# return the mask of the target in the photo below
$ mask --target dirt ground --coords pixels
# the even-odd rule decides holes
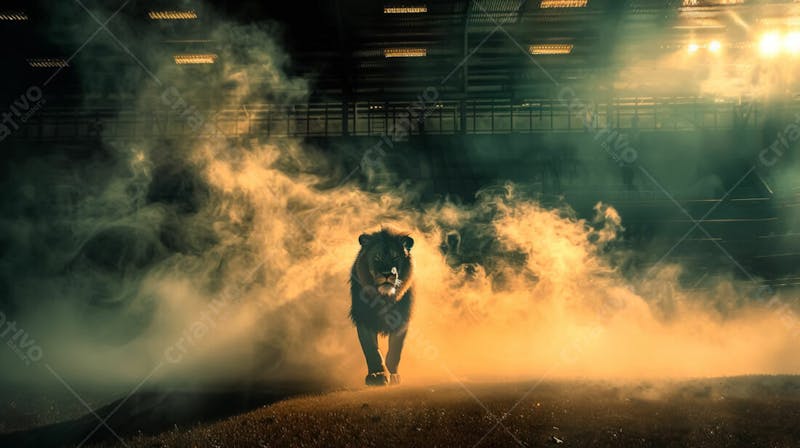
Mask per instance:
[[[147,428],[126,428],[123,421],[118,424],[128,447],[363,447],[376,446],[453,447],[531,446],[622,447],[800,447],[800,377],[778,376],[753,376],[689,381],[616,383],[593,381],[566,381],[446,384],[433,386],[404,386],[311,394],[272,403],[241,414],[195,425],[175,425],[161,434],[149,435]],[[100,446],[122,446],[113,437],[98,430],[98,436],[90,440]],[[4,440],[29,445],[33,440],[21,438],[25,433],[16,433],[17,438]],[[0,446],[9,446],[0,436]]]

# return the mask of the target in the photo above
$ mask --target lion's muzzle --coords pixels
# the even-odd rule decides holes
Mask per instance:
[[[387,296],[392,296],[396,294],[398,286],[400,285],[399,275],[396,267],[392,267],[390,271],[385,272],[375,275],[375,283],[376,283],[378,292],[382,295]]]

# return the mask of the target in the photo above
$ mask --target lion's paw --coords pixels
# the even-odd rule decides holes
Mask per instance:
[[[365,381],[366,386],[384,386],[389,384],[389,380],[384,372],[378,372],[374,373],[371,373],[366,376]]]
[[[400,375],[398,374],[390,374],[389,384],[392,385],[399,385],[400,383]]]

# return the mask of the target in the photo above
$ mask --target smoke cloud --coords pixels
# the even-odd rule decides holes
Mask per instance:
[[[376,182],[398,176],[372,177],[370,189],[353,180],[342,183],[348,173],[342,160],[296,139],[252,139],[225,136],[225,126],[204,113],[203,105],[233,110],[250,101],[269,101],[282,106],[306,100],[308,82],[285,75],[287,59],[273,39],[273,30],[223,23],[212,32],[219,45],[219,62],[206,73],[147,58],[154,78],[135,81],[137,110],[144,113],[163,105],[180,108],[198,136],[190,139],[103,139],[102,148],[76,164],[65,147],[22,158],[7,167],[2,187],[10,199],[2,201],[2,308],[6,322],[13,321],[42,351],[24,363],[16,351],[2,351],[4,383],[52,380],[41,366],[47,364],[66,378],[87,383],[134,384],[145,378],[161,383],[310,380],[340,385],[360,384],[365,369],[355,332],[349,321],[349,268],[358,250],[358,235],[387,224],[406,229],[414,237],[417,301],[401,369],[408,380],[495,379],[549,375],[561,377],[670,377],[799,372],[800,360],[794,355],[800,326],[787,297],[776,294],[762,299],[757,287],[721,273],[705,282],[711,286],[701,291],[681,287],[682,266],[665,263],[646,273],[624,269],[629,253],[619,245],[626,225],[612,204],[597,203],[593,219],[582,219],[566,204],[542,206],[521,182],[483,187],[474,201],[464,205],[446,199],[422,201],[414,184]],[[20,344],[11,330],[0,335],[9,345]]]

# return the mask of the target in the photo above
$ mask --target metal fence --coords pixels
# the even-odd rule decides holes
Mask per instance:
[[[765,105],[761,103],[746,103],[698,98],[627,98],[605,103],[590,103],[579,107],[557,100],[539,100],[527,102],[514,102],[507,100],[440,101],[420,107],[408,102],[317,103],[285,106],[262,104],[247,104],[235,109],[211,110],[192,110],[192,116],[188,116],[185,110],[164,109],[143,111],[94,108],[45,108],[28,119],[12,137],[16,139],[57,140],[92,138],[101,134],[108,138],[174,138],[206,136],[302,137],[366,136],[396,133],[398,129],[408,129],[407,134],[495,134],[561,132],[584,132],[588,128],[637,129],[643,131],[675,131],[753,129],[763,126],[768,115],[780,120],[800,111],[800,102]]]

